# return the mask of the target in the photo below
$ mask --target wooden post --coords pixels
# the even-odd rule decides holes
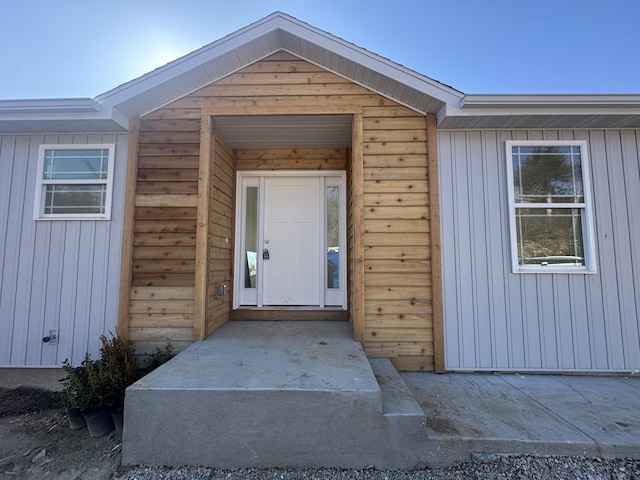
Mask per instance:
[[[351,178],[353,205],[354,254],[353,277],[351,281],[352,296],[354,304],[352,307],[354,336],[356,341],[364,342],[364,318],[365,306],[364,273],[364,173],[363,142],[364,138],[363,127],[363,115],[359,113],[353,115],[352,138],[352,155]]]
[[[213,127],[212,116],[201,116],[199,167],[197,209],[196,252],[194,300],[194,320],[193,341],[203,340],[205,336],[208,288],[208,244],[209,222],[209,209],[211,178],[213,171],[212,161],[213,155]]]
[[[127,339],[129,335],[129,308],[132,270],[133,238],[137,176],[140,123],[140,117],[132,117],[129,123],[128,142],[127,165],[125,184],[125,201],[123,211],[123,233],[119,293],[119,301],[117,331],[123,339]]]
[[[428,113],[426,117],[427,139],[428,165],[429,197],[430,224],[431,262],[432,292],[432,313],[434,344],[434,369],[436,373],[445,373],[444,350],[443,301],[442,270],[439,195],[437,141],[437,121],[435,115]]]

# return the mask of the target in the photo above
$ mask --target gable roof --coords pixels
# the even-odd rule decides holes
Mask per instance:
[[[420,112],[436,113],[446,103],[458,103],[464,96],[461,92],[296,19],[279,11],[244,28],[145,75],[103,94],[96,98],[100,104],[112,106],[128,116],[146,113],[279,51],[288,52]]]
[[[437,114],[440,128],[492,128],[635,127],[640,126],[640,95],[466,95],[455,89],[280,12],[276,12],[254,23],[153,71],[91,99],[0,101],[0,132],[95,131],[127,131],[129,117],[146,114],[156,109],[279,51],[286,51],[419,112]]]

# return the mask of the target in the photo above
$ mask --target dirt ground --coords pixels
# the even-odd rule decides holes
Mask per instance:
[[[58,393],[28,388],[0,389],[0,479],[42,479],[46,478],[61,479],[106,480],[111,479],[120,466],[121,448],[121,438],[115,431],[100,438],[91,438],[86,428],[81,430],[70,430]]]

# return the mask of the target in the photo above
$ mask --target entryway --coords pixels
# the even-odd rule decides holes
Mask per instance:
[[[346,246],[346,218],[345,173],[339,171],[315,173],[311,172],[278,172],[268,173],[262,172],[242,172],[238,174],[236,193],[236,224],[234,309],[288,307],[346,309]]]

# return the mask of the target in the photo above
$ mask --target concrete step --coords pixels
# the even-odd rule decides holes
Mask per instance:
[[[414,417],[422,426],[426,426],[426,415],[405,383],[388,358],[371,358],[369,361],[382,393],[382,411],[385,416],[390,417]]]
[[[128,388],[126,397],[122,464],[184,465],[191,464],[225,468],[252,467],[281,467],[406,468],[416,465],[415,447],[425,435],[424,414],[419,416],[406,394],[408,390],[389,362],[373,360],[382,389],[360,344],[354,341],[350,324],[343,322],[230,322],[204,341],[196,343],[167,363]]]

